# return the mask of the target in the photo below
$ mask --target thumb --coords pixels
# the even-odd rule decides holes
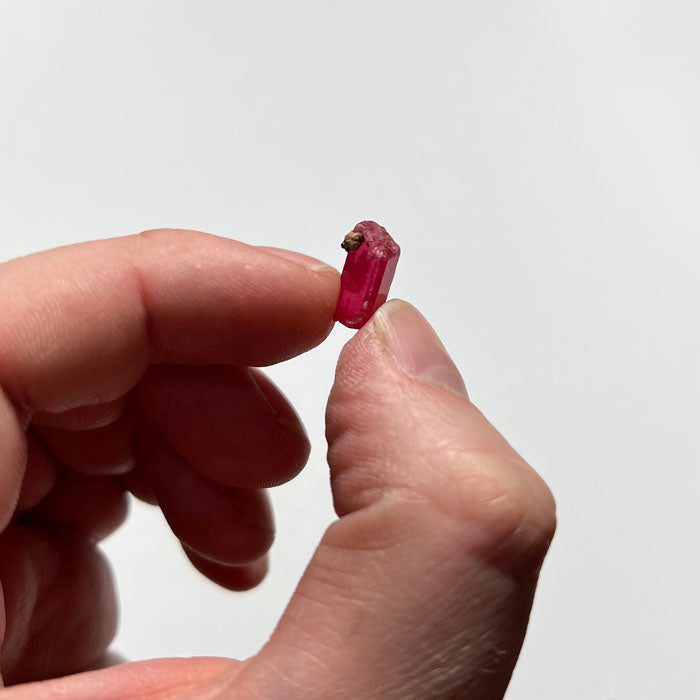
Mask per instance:
[[[329,527],[272,638],[239,679],[254,697],[298,698],[502,698],[524,637],[538,571],[554,531],[554,503],[545,484],[468,399],[462,378],[430,325],[411,305],[396,299],[382,307],[342,351],[327,409],[328,452],[334,503],[340,519]]]

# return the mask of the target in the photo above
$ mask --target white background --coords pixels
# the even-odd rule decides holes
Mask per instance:
[[[416,304],[435,325],[464,374],[472,398],[549,483],[558,500],[560,527],[543,572],[530,630],[508,697],[512,700],[635,700],[700,697],[700,567],[696,539],[700,531],[698,422],[700,405],[698,295],[700,5],[696,0],[474,1],[409,2],[396,0],[225,2],[0,0],[0,258],[67,243],[167,226],[196,228],[256,243],[291,247],[342,265],[341,237],[358,219],[373,218],[386,225],[404,248],[393,293]],[[352,332],[339,326],[323,346],[271,372],[296,404],[310,432],[314,452],[302,476],[273,492],[279,530],[269,577],[259,589],[242,595],[220,591],[189,567],[157,510],[135,506],[128,524],[105,544],[116,570],[124,612],[116,647],[131,659],[167,655],[221,654],[242,658],[254,653],[268,636],[332,514],[324,456],[323,411],[338,351]]]

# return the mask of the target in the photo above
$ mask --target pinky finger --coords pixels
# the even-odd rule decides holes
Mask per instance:
[[[186,555],[198,571],[215,583],[229,590],[236,591],[244,591],[254,588],[264,580],[269,568],[268,557],[267,553],[250,563],[239,565],[226,565],[206,559],[183,543],[182,545]]]

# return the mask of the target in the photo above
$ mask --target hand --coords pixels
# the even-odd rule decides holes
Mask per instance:
[[[468,400],[462,379],[427,322],[409,305],[397,300],[384,305],[342,351],[327,410],[327,433],[334,505],[340,517],[327,531],[271,639],[257,655],[244,661],[211,658],[165,659],[125,664],[40,683],[28,683],[97,666],[115,631],[114,595],[109,574],[95,543],[119,525],[125,514],[125,489],[160,506],[194,565],[213,580],[234,590],[254,586],[264,577],[273,524],[264,488],[293,478],[307,460],[309,445],[300,422],[280,391],[256,368],[281,361],[319,344],[330,331],[338,286],[338,273],[312,259],[187,231],[155,231],[137,236],[72,246],[0,265],[0,387],[0,568],[5,614],[0,663],[5,682],[7,699],[268,698],[501,698],[523,639],[539,569],[554,530],[554,505],[547,487]]]

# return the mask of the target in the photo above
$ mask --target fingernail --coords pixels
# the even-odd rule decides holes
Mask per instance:
[[[379,308],[373,316],[375,331],[392,355],[397,363],[406,373],[423,381],[444,387],[462,395],[468,396],[467,390],[461,375],[436,333],[424,317],[411,305],[401,300],[392,300]]]
[[[269,246],[256,246],[256,247],[300,265],[315,272],[326,272],[331,271],[340,274],[338,270],[324,262],[307,255],[295,251]]]

